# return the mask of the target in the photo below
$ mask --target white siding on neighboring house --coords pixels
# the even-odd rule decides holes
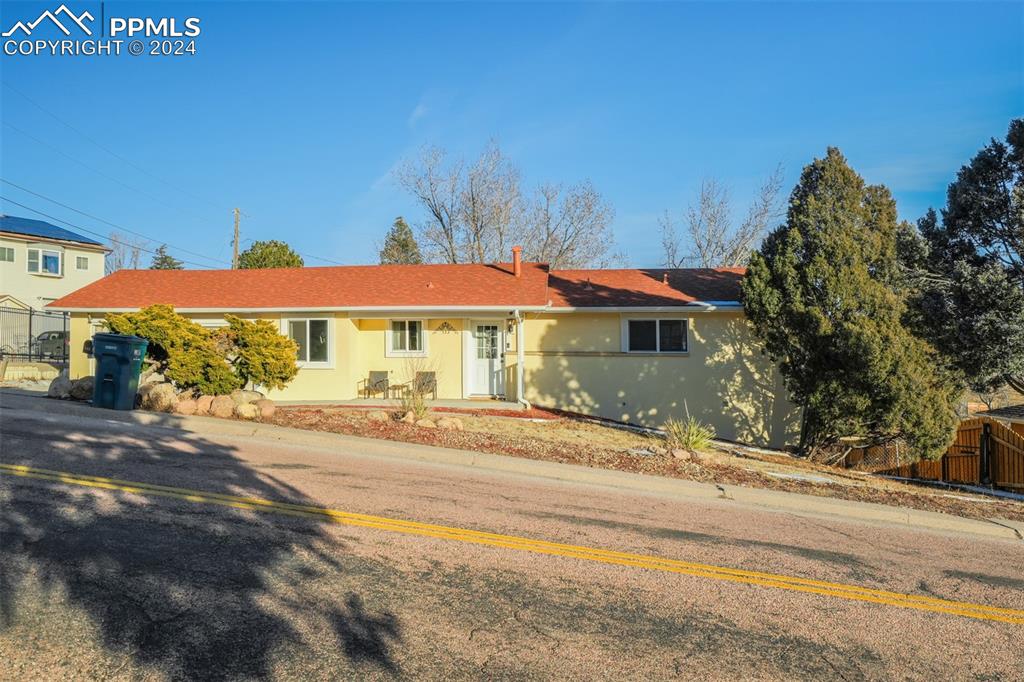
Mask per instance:
[[[4,234],[0,234],[0,295],[10,296],[33,308],[38,309],[55,300],[104,277],[105,255],[104,247],[56,241],[25,235]]]

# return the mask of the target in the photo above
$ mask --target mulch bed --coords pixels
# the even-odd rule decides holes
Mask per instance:
[[[420,428],[400,421],[383,422],[366,419],[364,410],[330,408],[326,407],[279,407],[272,421],[282,426],[459,449],[705,482],[771,489],[828,497],[939,512],[970,518],[1002,518],[1024,522],[1024,503],[1001,499],[972,497],[967,494],[937,492],[902,483],[864,479],[851,481],[852,485],[842,485],[770,476],[744,466],[743,459],[723,455],[698,463],[663,456],[634,454],[624,450],[570,442],[559,442],[519,435],[511,436],[479,432]],[[792,459],[794,469],[808,473],[815,470],[845,478],[842,471]],[[509,412],[501,410],[460,410],[464,414],[510,416]],[[542,410],[531,410],[547,416],[532,416],[528,418],[561,419],[566,417]],[[438,409],[432,411],[460,413],[456,408]],[[783,457],[765,459],[784,461]]]

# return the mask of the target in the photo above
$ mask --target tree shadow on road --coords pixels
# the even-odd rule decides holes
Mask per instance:
[[[322,521],[22,478],[0,475],[0,632],[18,626],[21,612],[41,609],[39,602],[61,597],[95,624],[103,648],[174,678],[272,677],[291,659],[303,657],[309,639],[327,641],[326,648],[339,652],[338,665],[393,674],[400,673],[391,648],[402,636],[399,620],[391,613],[375,613],[353,592],[343,604],[306,591],[306,582],[344,573],[345,548]],[[3,420],[0,461],[10,464],[314,505],[299,490],[238,459],[233,448],[184,431],[119,424],[82,428],[79,422]]]

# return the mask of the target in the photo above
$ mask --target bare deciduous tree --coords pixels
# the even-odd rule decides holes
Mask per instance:
[[[437,148],[426,148],[418,158],[401,166],[395,175],[398,183],[411,194],[424,209],[427,218],[416,226],[427,259],[434,262],[461,263],[484,263],[508,260],[513,245],[523,245],[526,260],[546,262],[553,268],[581,267],[603,263],[613,258],[611,224],[614,212],[591,183],[585,182],[565,189],[556,184],[542,184],[535,194],[528,196],[522,192],[519,169],[502,154],[497,144],[492,141],[471,165],[461,160],[448,161],[446,152]]]
[[[119,270],[126,269],[140,269],[141,251],[146,248],[146,242],[115,231],[109,234],[109,238],[111,250],[105,257],[105,274],[109,275]]]
[[[780,165],[766,180],[751,203],[743,220],[734,227],[732,219],[732,204],[729,189],[713,178],[702,180],[696,204],[687,209],[685,223],[686,248],[676,222],[667,211],[660,221],[664,262],[666,267],[675,268],[691,266],[704,267],[725,267],[746,265],[751,253],[757,246],[773,219],[779,215],[778,197],[782,184],[782,169]]]
[[[529,260],[549,263],[552,269],[576,268],[603,264],[610,259],[614,245],[611,227],[614,211],[590,182],[585,182],[565,189],[555,184],[545,184],[539,188],[530,208],[527,233],[524,239],[524,255]]]

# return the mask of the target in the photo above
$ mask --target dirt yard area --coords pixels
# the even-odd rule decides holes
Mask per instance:
[[[593,421],[563,416],[539,410],[504,417],[485,410],[431,410],[431,417],[458,417],[465,430],[429,429],[398,421],[398,413],[386,422],[367,418],[371,410],[361,408],[320,406],[316,407],[279,407],[272,421],[283,426],[416,443],[700,481],[780,490],[948,513],[969,518],[1002,518],[1024,522],[1024,502],[933,488],[889,480],[859,472],[837,469],[785,455],[726,446],[695,454],[689,459],[678,459],[666,451],[665,439]]]

